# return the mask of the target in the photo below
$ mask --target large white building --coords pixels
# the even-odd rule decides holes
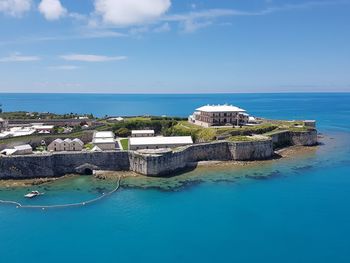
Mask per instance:
[[[114,137],[114,133],[110,131],[108,131],[96,132],[98,131],[94,132],[92,143],[100,149],[104,151],[109,150],[115,150],[117,145],[117,144]]]
[[[133,137],[129,138],[129,150],[150,149],[172,148],[188,145],[194,144],[192,139],[191,136],[172,136],[170,137]]]
[[[197,108],[193,115],[189,116],[189,122],[203,127],[218,126],[232,125],[239,126],[248,123],[249,119],[249,114],[247,114],[245,110],[235,106],[226,104],[224,105],[208,105]]]

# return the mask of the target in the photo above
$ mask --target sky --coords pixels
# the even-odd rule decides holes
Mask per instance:
[[[195,0],[191,1],[179,0],[0,0],[0,92],[89,93],[207,93],[220,92],[224,93],[243,92],[350,92],[350,0]]]

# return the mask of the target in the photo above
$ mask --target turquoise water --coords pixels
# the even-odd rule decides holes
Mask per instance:
[[[24,210],[9,206],[0,206],[0,262],[214,262],[350,262],[350,208],[350,94],[251,94],[221,95],[122,95],[85,95],[79,105],[68,104],[70,111],[79,112],[91,110],[93,105],[105,105],[92,113],[103,115],[103,110],[112,115],[162,114],[187,116],[195,106],[207,103],[211,100],[215,103],[229,102],[244,107],[254,113],[268,118],[317,119],[320,132],[325,135],[325,145],[320,146],[317,150],[299,158],[276,160],[257,167],[250,167],[238,171],[229,167],[222,169],[202,169],[194,172],[206,178],[218,178],[218,180],[204,180],[200,183],[186,184],[169,191],[154,189],[137,189],[125,187],[110,197],[90,206],[72,209],[48,210]],[[98,183],[89,177],[78,177],[46,186],[45,195],[32,202],[50,204],[59,202],[78,201],[92,198],[113,187]],[[23,109],[45,111],[63,111],[59,104],[66,105],[55,95],[0,94],[0,101],[6,110]],[[23,201],[22,195],[28,189],[12,190],[0,189],[0,198],[11,198]],[[235,178],[239,175],[253,175],[257,173],[272,175],[270,179],[263,180]],[[60,95],[71,101],[78,95]]]

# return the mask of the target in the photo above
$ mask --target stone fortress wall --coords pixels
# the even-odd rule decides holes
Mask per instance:
[[[272,137],[264,140],[244,142],[236,142],[220,141],[209,143],[197,144],[180,148],[173,151],[169,150],[139,151],[116,151],[102,152],[50,153],[39,155],[17,156],[0,157],[0,179],[6,179],[11,178],[15,179],[47,177],[55,177],[73,173],[89,174],[94,170],[121,171],[126,171],[130,170],[148,176],[160,176],[170,174],[182,170],[191,165],[200,161],[206,161],[213,160],[224,161],[235,160],[239,161],[258,160],[268,159],[272,157],[274,153],[274,145],[300,145],[309,146],[317,144],[317,131],[314,130],[306,132],[291,132],[270,136]]]

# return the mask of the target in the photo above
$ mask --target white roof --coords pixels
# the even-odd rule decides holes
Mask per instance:
[[[75,142],[83,146],[84,144],[80,139],[76,138],[72,140],[74,141],[72,142]]]
[[[24,145],[14,146],[14,149],[19,150],[32,150],[32,149],[31,145],[27,144]]]
[[[94,146],[91,150],[93,152],[101,152],[102,151],[98,146]]]
[[[154,134],[154,130],[132,130],[132,134]]]
[[[53,129],[54,127],[54,125],[33,125],[32,127],[35,129]]]
[[[235,106],[231,105],[228,105],[224,104],[226,105],[209,105],[203,106],[199,108],[196,109],[196,111],[213,112],[245,112],[245,110]]]
[[[58,138],[56,139],[52,142],[61,143],[64,141],[62,139]]]
[[[16,137],[21,136],[30,135],[34,133],[35,133],[36,130],[30,127],[22,128],[24,127],[13,127],[12,129],[11,127],[9,133],[10,131],[11,136]]]
[[[0,152],[2,154],[8,155],[11,155],[18,151],[17,149],[5,149]]]
[[[110,131],[102,131],[100,132],[95,132],[94,134],[94,138],[114,138],[114,133]]]
[[[125,119],[121,117],[120,117],[111,117],[107,119],[110,120],[114,120],[121,121]]]
[[[115,143],[115,140],[112,138],[96,138],[94,139],[93,139],[92,143],[97,144],[102,144],[111,143]]]
[[[170,137],[133,137],[129,138],[129,144],[130,146],[137,145],[173,145],[180,144],[178,145],[187,144],[193,144],[193,142],[191,136],[172,136]]]
[[[65,141],[63,142],[70,143],[73,141],[71,139],[67,138],[63,140]]]

